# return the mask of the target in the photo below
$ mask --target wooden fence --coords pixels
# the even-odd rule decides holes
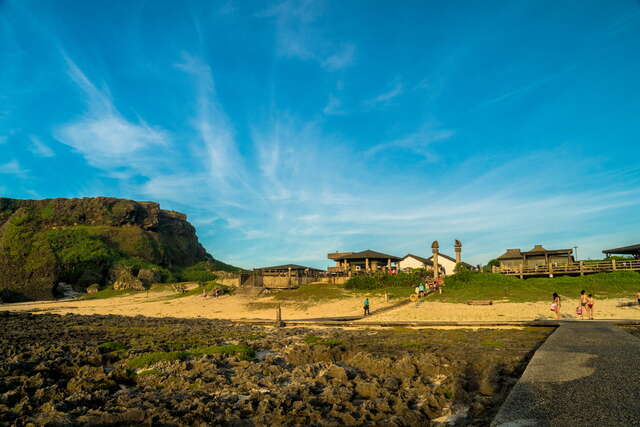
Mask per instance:
[[[499,267],[493,266],[492,272],[524,278],[526,276],[544,276],[553,277],[556,275],[581,275],[604,272],[620,271],[621,270],[640,271],[640,259],[623,261],[612,259],[608,261],[583,261],[566,264],[531,267],[526,267],[522,265],[514,267]]]

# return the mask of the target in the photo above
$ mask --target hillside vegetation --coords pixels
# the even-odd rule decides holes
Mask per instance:
[[[33,299],[47,299],[56,296],[56,285],[62,281],[81,291],[93,283],[104,286],[114,282],[140,279],[135,283],[142,284],[154,281],[193,280],[202,281],[211,280],[215,277],[211,271],[220,270],[232,271],[237,269],[214,259],[199,243],[193,227],[182,213],[163,210],[156,203],[107,198],[24,200],[0,198],[0,298],[5,301]]]
[[[520,279],[515,277],[489,273],[469,272],[462,272],[446,277],[444,290],[442,294],[429,296],[430,300],[445,302],[456,302],[465,303],[470,300],[507,300],[511,302],[531,302],[549,300],[554,291],[565,298],[577,298],[581,290],[591,293],[598,299],[615,298],[631,298],[636,292],[640,291],[640,273],[631,271],[616,271],[618,272],[602,273],[575,277],[569,276],[560,276],[553,278],[536,278]]]

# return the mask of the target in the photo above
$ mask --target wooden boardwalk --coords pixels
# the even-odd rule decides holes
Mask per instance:
[[[493,272],[513,276],[517,276],[521,278],[533,276],[544,276],[553,277],[559,275],[581,275],[597,273],[627,270],[632,271],[640,271],[640,259],[621,261],[613,259],[607,261],[583,261],[571,263],[564,265],[553,265],[533,267],[517,266],[519,267],[493,267]]]

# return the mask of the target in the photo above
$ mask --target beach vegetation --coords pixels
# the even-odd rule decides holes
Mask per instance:
[[[473,271],[465,271],[446,277],[443,293],[429,296],[429,300],[435,301],[459,303],[465,303],[471,300],[487,300],[511,302],[532,302],[549,300],[553,292],[557,292],[562,298],[576,298],[580,291],[584,289],[598,299],[630,297],[640,290],[640,273],[632,271],[619,271],[578,276],[558,276],[553,278],[541,277],[522,279],[513,276]]]

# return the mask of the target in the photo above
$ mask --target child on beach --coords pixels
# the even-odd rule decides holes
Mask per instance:
[[[561,307],[560,298],[558,294],[554,292],[552,296],[553,300],[553,301],[550,307],[552,312],[554,312],[556,320],[560,320],[560,309]]]
[[[589,320],[593,320],[593,313],[594,299],[592,294],[589,294],[588,296],[587,305],[589,317]]]
[[[586,295],[586,291],[582,290],[580,293],[580,298],[579,305],[577,309],[577,315],[578,313],[583,321],[584,318],[584,312],[587,310],[588,298]]]

